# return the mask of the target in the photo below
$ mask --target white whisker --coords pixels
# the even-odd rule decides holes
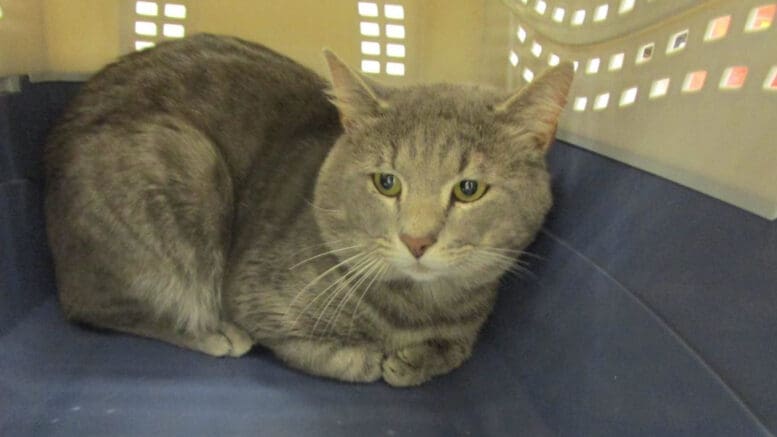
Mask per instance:
[[[307,250],[319,247],[348,241],[349,243],[353,241],[349,239],[338,239],[336,240],[328,241],[319,243],[314,245],[304,246],[300,248],[296,251],[288,255],[288,259],[289,258],[293,257]]]
[[[323,308],[319,311],[319,315],[316,320],[311,331],[311,333],[315,335],[316,330],[324,315],[329,307],[339,294],[343,290],[350,286],[353,280],[360,277],[363,272],[379,260],[372,258],[370,258],[360,264],[358,268],[354,265],[354,269],[348,272],[344,277],[348,277],[348,279],[340,284],[331,294],[331,296],[327,300]]]
[[[468,258],[468,261],[477,263],[477,267],[482,268],[495,268],[503,270],[507,273],[511,273],[516,275],[527,274],[532,274],[529,270],[514,257],[492,252],[488,250],[481,249],[478,250]]]
[[[371,255],[374,251],[367,254],[359,253],[343,260],[339,263],[333,266],[322,273],[315,278],[302,289],[302,291],[306,290],[313,285],[319,280],[325,276],[332,272],[338,268],[346,264],[350,261],[361,256],[366,256]]]
[[[314,285],[321,279],[338,268],[346,264],[350,261],[359,257],[364,257],[369,255],[374,252],[367,254],[359,253],[344,260],[328,269],[319,275],[311,281],[296,293],[294,297],[290,302],[287,307],[287,313],[292,309],[293,305],[300,296],[312,286]],[[296,324],[296,318],[295,320],[295,326]]]
[[[321,211],[335,213],[339,213],[343,211],[339,210],[338,210],[323,208],[316,205],[312,202],[306,198],[302,196],[298,196],[310,206],[316,209]]]
[[[323,290],[317,293],[305,306],[297,315],[294,320],[292,325],[292,329],[296,327],[300,319],[312,306],[320,298],[326,294],[333,287],[337,285],[340,284],[349,278],[355,270],[349,270],[330,284]],[[370,261],[370,259],[360,259],[353,267],[353,269],[358,269],[366,263]],[[365,255],[366,258],[369,255]]]
[[[347,250],[350,250],[361,247],[363,246],[361,244],[330,250],[316,255],[301,261],[288,268],[292,270],[297,267],[313,260],[332,254],[340,252]]]
[[[516,258],[488,251],[489,250],[478,250],[472,260],[476,260],[483,266],[493,266],[505,270],[505,273],[509,273],[520,277],[525,274],[536,277],[525,265],[519,262]]]
[[[509,262],[518,264],[525,267],[529,265],[528,261],[521,260],[518,255],[514,256],[510,255],[506,255],[503,253],[495,252],[490,249],[480,249],[478,252],[482,254],[488,254],[492,256],[502,258],[510,261]]]
[[[498,252],[515,254],[516,257],[520,257],[525,256],[533,258],[540,260],[545,260],[545,257],[525,250],[520,250],[507,248],[491,247],[484,247],[483,250],[489,250]]]
[[[329,320],[323,334],[325,336],[332,330],[336,329],[336,322],[340,315],[342,310],[355,293],[358,292],[359,287],[368,279],[370,275],[379,269],[381,265],[380,261],[377,257],[363,272],[358,280],[350,288],[341,301],[336,307],[334,311],[334,314]]]
[[[347,337],[350,338],[351,332],[353,325],[355,316],[363,299],[375,281],[384,276],[389,271],[390,267],[388,264],[383,264],[381,261],[381,269],[377,271],[373,278],[367,286],[360,296],[354,309],[352,313],[347,333]]]

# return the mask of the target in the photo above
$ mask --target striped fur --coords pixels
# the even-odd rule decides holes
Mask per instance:
[[[543,157],[563,103],[572,72],[566,67],[555,69],[515,96],[475,86],[429,85],[398,89],[383,87],[354,73],[328,51],[333,88],[311,71],[263,47],[234,38],[200,35],[123,58],[88,82],[47,144],[47,220],[62,305],[70,319],[162,340],[215,355],[241,355],[254,343],[270,348],[289,365],[309,373],[351,381],[384,380],[395,386],[415,385],[456,368],[469,357],[478,332],[494,305],[498,280],[505,272],[522,268],[518,257],[535,235],[552,201]],[[470,204],[452,201],[451,188],[463,179],[476,179],[490,186],[483,198]],[[372,184],[373,172],[393,173],[403,182],[403,192],[396,198],[383,197]],[[436,242],[417,260],[400,240],[399,235],[434,236]]]

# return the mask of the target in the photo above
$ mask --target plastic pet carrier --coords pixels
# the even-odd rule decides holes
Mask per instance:
[[[777,434],[777,60],[777,3],[773,0],[341,0],[326,1],[222,0],[0,0],[0,261],[0,435],[285,435],[377,436],[381,435],[756,436]],[[417,388],[397,389],[383,383],[351,384],[312,377],[287,368],[260,346],[240,359],[217,359],[152,340],[88,328],[67,322],[59,308],[42,212],[42,147],[49,129],[88,76],[123,54],[201,32],[229,34],[264,44],[327,76],[321,47],[329,47],[352,66],[377,80],[394,85],[445,81],[486,84],[505,89],[522,88],[546,68],[564,61],[575,62],[575,80],[549,157],[556,203],[531,250],[530,275],[505,278],[495,310],[481,333],[473,357],[460,368]]]

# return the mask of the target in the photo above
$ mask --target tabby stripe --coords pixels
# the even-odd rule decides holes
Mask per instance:
[[[365,298],[365,302],[375,315],[385,322],[391,327],[397,329],[417,329],[431,327],[454,326],[460,324],[465,324],[475,320],[482,320],[489,314],[491,305],[490,306],[491,298],[487,295],[480,299],[470,299],[468,307],[456,312],[441,315],[429,314],[422,314],[423,319],[418,319],[414,320],[408,317],[408,314],[399,311],[395,308],[387,308],[385,302],[376,302],[369,297]]]

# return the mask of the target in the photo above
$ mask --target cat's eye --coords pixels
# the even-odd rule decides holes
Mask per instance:
[[[395,197],[399,195],[401,191],[401,184],[399,180],[395,175],[387,173],[375,173],[373,176],[373,182],[377,190],[382,194],[389,197]]]
[[[455,199],[461,202],[472,202],[481,198],[486,191],[487,185],[474,180],[464,180],[454,186],[453,195]]]

